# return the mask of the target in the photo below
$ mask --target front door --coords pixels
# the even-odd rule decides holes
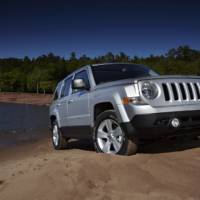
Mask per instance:
[[[74,130],[77,130],[79,128],[83,130],[85,128],[90,127],[90,119],[89,98],[90,92],[87,90],[73,90],[68,101],[68,114],[67,118],[68,124],[72,129],[71,129],[72,131],[74,126]],[[76,74],[75,75],[74,79],[83,79],[87,85],[88,83],[89,85],[88,75],[86,70],[82,70]]]

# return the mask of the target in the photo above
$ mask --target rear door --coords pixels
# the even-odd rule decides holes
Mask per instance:
[[[68,106],[68,103],[69,95],[71,91],[71,86],[72,76],[68,78],[66,78],[63,82],[63,84],[60,96],[59,104],[58,106],[60,118],[60,127],[66,127],[67,125]]]

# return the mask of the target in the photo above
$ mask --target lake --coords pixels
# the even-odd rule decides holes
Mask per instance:
[[[46,106],[27,105],[23,104],[0,103],[0,148],[6,146],[11,145],[22,142],[33,141],[42,137],[45,137],[49,132],[48,111],[48,107]]]

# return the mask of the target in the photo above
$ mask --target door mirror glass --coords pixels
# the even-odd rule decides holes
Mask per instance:
[[[74,79],[72,82],[72,89],[81,90],[87,89],[87,87],[85,81],[82,79]]]

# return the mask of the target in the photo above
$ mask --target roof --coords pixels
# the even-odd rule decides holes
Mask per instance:
[[[91,66],[97,67],[95,66],[109,65],[118,65],[122,64],[131,65],[135,65],[132,63],[117,63],[113,62],[115,63],[103,63],[91,64]]]

